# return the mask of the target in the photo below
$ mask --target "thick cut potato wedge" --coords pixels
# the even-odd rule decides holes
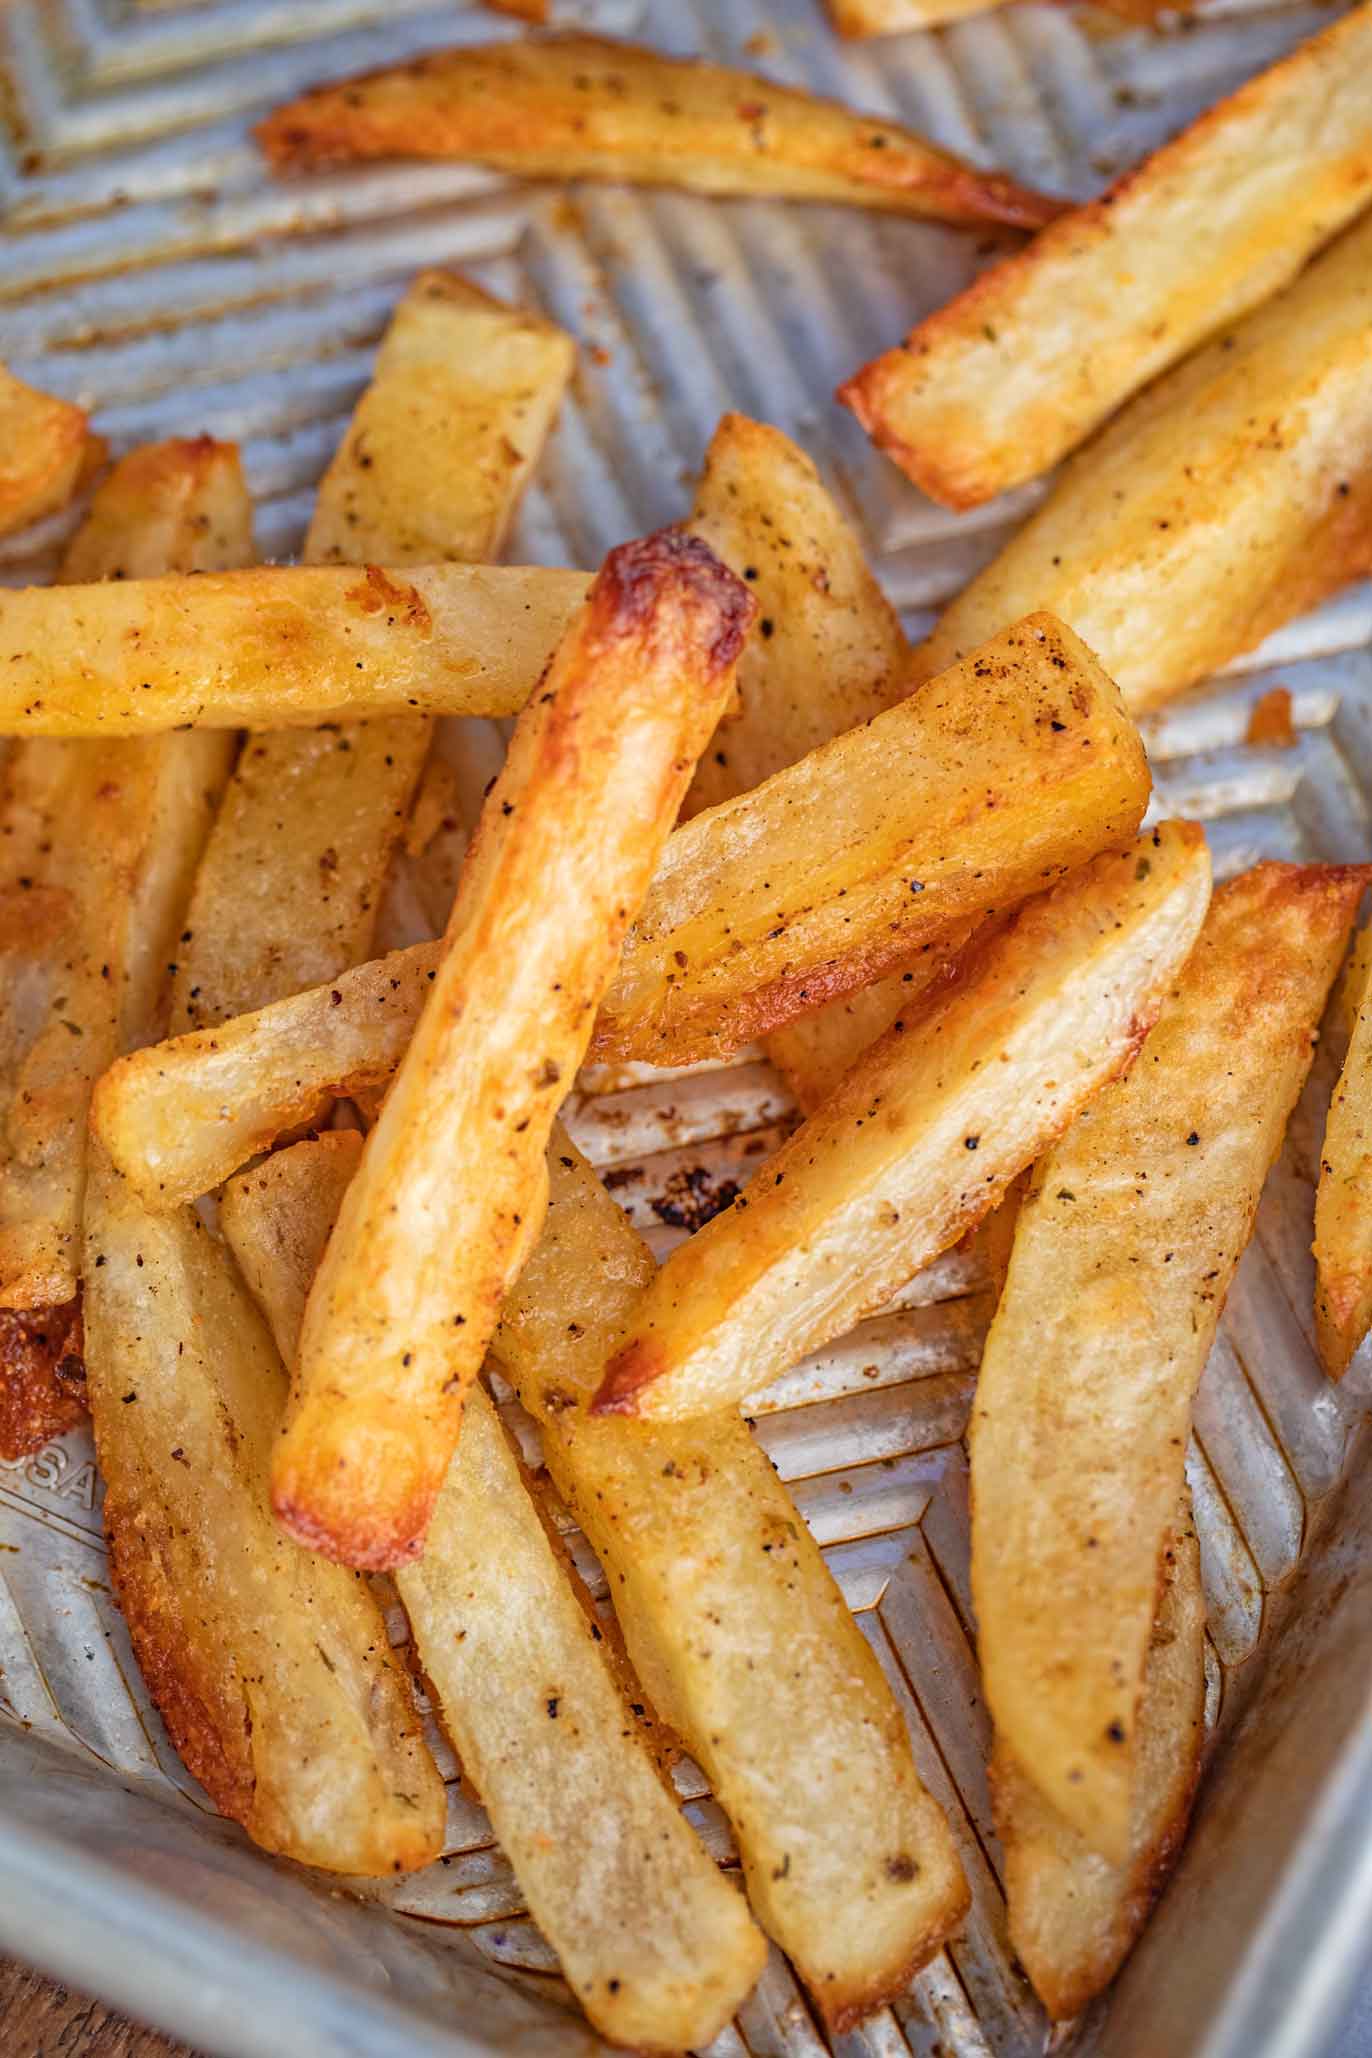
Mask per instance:
[[[925,29],[985,11],[998,4],[1001,0],[827,0],[828,10],[835,29],[845,38],[855,40]]]
[[[1082,869],[1055,891],[1031,901],[973,951],[954,990],[897,1020],[826,1101],[758,1171],[740,1199],[674,1252],[636,1310],[629,1340],[607,1368],[595,1409],[674,1419],[743,1400],[804,1355],[883,1306],[901,1285],[992,1210],[1014,1179],[1134,1057],[1198,931],[1209,897],[1210,867],[1202,833],[1192,824],[1169,824]]]
[[[690,526],[751,586],[760,610],[760,632],[740,662],[738,695],[701,760],[688,799],[686,813],[732,799],[849,729],[869,721],[906,696],[911,652],[897,617],[872,575],[856,536],[802,451],[776,429],[732,413],[723,418],[711,443]],[[946,953],[928,947],[910,966],[776,1029],[765,1046],[805,1111],[811,1110],[929,977],[946,962]]]
[[[1179,1500],[1193,1395],[1269,1169],[1310,1064],[1316,1030],[1368,874],[1364,869],[1262,865],[1219,890],[1198,943],[1132,1073],[1106,1090],[1039,1165],[1018,1224],[1006,1285],[986,1345],[971,1426],[973,1584],[985,1694],[1001,1743],[1079,1835],[1113,1865],[1129,1860],[1133,1797],[1138,1788],[1137,1708],[1157,1598],[1161,1552]]]
[[[559,1561],[496,1412],[479,1384],[469,1393],[461,1438],[437,1502],[423,1560],[397,1575],[420,1663],[435,1692],[440,1712],[538,1922],[594,2025],[617,2043],[657,2051],[700,2047],[722,2029],[761,1971],[765,1948],[741,1900],[698,1844],[653,1764],[606,1661],[601,1634],[567,1564]],[[223,1197],[221,1226],[288,1362],[295,1360],[308,1291],[363,1146],[356,1132],[339,1132],[288,1148],[231,1182]]]
[[[879,444],[912,479],[946,506],[968,508],[1052,467],[1149,381],[1288,284],[1316,250],[1372,201],[1372,102],[1366,88],[1372,56],[1372,7],[1363,3],[1207,113],[1098,200],[1062,216],[1024,250],[1003,261],[848,382],[841,394]]]
[[[612,552],[517,730],[468,855],[433,988],[375,1125],[310,1300],[290,1410],[275,1462],[273,1496],[279,1518],[302,1541],[358,1566],[388,1567],[416,1557],[458,1433],[464,1394],[479,1370],[503,1295],[537,1234],[547,1200],[544,1152],[551,1123],[576,1074],[630,917],[644,893],[698,757],[732,688],[738,656],[755,611],[745,586],[695,538],[668,531]]]
[[[996,1823],[1004,1853],[1008,1924],[1012,1945],[1052,2019],[1073,2018],[1109,1983],[1137,1939],[1184,1838],[1199,1772],[1204,1735],[1205,1666],[1204,1656],[1205,1607],[1197,1542],[1188,1509],[1163,1549],[1161,1595],[1147,1653],[1137,1720],[1138,1740],[1128,1857],[1115,1865],[1092,1849],[1041,1795],[1033,1782],[1003,1748],[997,1747],[990,1766]]]
[[[759,631],[740,661],[737,700],[727,711],[693,779],[685,811],[691,814],[747,791],[842,732],[866,722],[906,696],[910,649],[896,615],[865,562],[859,540],[821,481],[811,460],[779,430],[737,414],[726,414],[711,440],[689,525],[751,587],[759,608]]]
[[[949,607],[915,656],[915,677],[932,677],[1031,606],[1050,608],[1070,624],[1098,656],[1135,712],[1153,708],[1217,670],[1372,565],[1372,383],[1366,372],[1372,321],[1372,220],[1372,214],[1315,261],[1294,285],[1137,397],[1067,468],[1046,503]]]
[[[402,569],[290,566],[184,578],[145,578],[65,589],[27,588],[0,593],[0,730],[13,735],[106,736],[149,734],[180,727],[299,727],[331,720],[412,712],[507,715],[521,709],[588,588],[584,574],[557,570],[444,565]]]
[[[173,1028],[186,1029],[223,1021],[332,977],[371,955],[387,876],[430,742],[432,724],[408,713],[388,720],[258,734],[249,741],[223,804],[196,886],[174,992]],[[399,304],[379,351],[373,377],[321,487],[304,554],[312,563],[382,561],[392,566],[494,558],[549,430],[572,366],[572,340],[552,324],[503,305],[458,277],[435,271],[422,274]]]
[[[205,1194],[289,1129],[318,1120],[336,1098],[385,1086],[404,1054],[435,980],[442,947],[433,943],[398,952],[340,975],[335,982],[280,1001],[223,1025],[183,1035],[114,1064],[95,1087],[91,1118],[114,1162],[149,1208],[170,1207]]]
[[[697,192],[840,202],[958,222],[994,221],[1036,228],[1062,211],[1059,203],[955,158],[906,129],[752,74],[590,36],[565,36],[432,53],[398,67],[320,88],[274,112],[255,132],[273,168],[286,172],[377,157],[464,158],[527,176],[676,185]]]
[[[97,1152],[92,1163],[85,1292],[90,1400],[102,1474],[112,1577],[145,1681],[183,1760],[220,1808],[266,1849],[333,1872],[381,1876],[429,1863],[443,1847],[445,1790],[422,1737],[406,1674],[391,1653],[381,1612],[365,1583],[292,1545],[272,1521],[267,1490],[269,1460],[285,1399],[286,1379],[270,1336],[224,1252],[189,1208],[150,1217]]]
[[[0,781],[0,1307],[55,1312],[77,1291],[88,1106],[93,1083],[120,1052],[165,1032],[165,990],[189,883],[232,761],[233,741],[228,735],[201,734],[120,741],[24,740],[12,749]],[[203,439],[137,449],[113,468],[69,549],[62,576],[120,578],[174,567],[186,573],[246,562],[252,555],[251,508],[235,448]],[[69,1318],[44,1312],[39,1329]],[[52,1395],[66,1409],[69,1390]]]
[[[1314,1249],[1316,1268],[1315,1319],[1320,1356],[1331,1378],[1339,1380],[1372,1324],[1372,954],[1368,949],[1368,932],[1364,932],[1347,981],[1346,1001],[1353,1013],[1349,1047],[1327,1116],[1316,1198]]]
[[[8,535],[64,507],[105,457],[105,442],[89,430],[87,415],[77,406],[29,387],[0,364],[0,535]]]
[[[922,693],[823,746],[753,790],[695,817],[671,838],[596,1025],[592,1056],[673,1064],[724,1056],[783,1022],[858,988],[963,933],[969,918],[1006,908],[1135,831],[1150,786],[1142,746],[1111,681],[1071,631],[1041,614],[1010,627]]]
[[[545,1463],[604,1564],[629,1654],[653,1701],[705,1769],[735,1831],[753,1906],[795,1966],[835,2035],[897,1993],[956,1927],[967,1907],[966,1886],[946,1821],[918,1779],[900,1711],[789,1495],[736,1410],[683,1426],[595,1422],[584,1412],[604,1361],[654,1272],[651,1254],[564,1134],[555,1133],[549,1156],[550,1208],[543,1234],[505,1304],[494,1351],[542,1428]]]

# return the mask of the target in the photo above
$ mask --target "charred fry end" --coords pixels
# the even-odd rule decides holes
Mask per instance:
[[[699,610],[713,637],[708,650],[708,663],[715,675],[736,663],[759,609],[747,587],[714,553],[705,542],[678,525],[622,545],[609,554],[590,594],[591,627],[607,642],[641,634],[658,623],[675,642],[680,634],[680,615],[663,610],[663,602],[670,594],[677,608],[692,614]]]

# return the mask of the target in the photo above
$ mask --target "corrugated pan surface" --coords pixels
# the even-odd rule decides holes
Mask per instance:
[[[553,194],[462,167],[385,167],[272,186],[246,133],[260,111],[308,83],[449,42],[515,32],[485,9],[401,0],[13,0],[1,10],[0,351],[22,377],[93,406],[116,452],[154,436],[203,430],[242,441],[265,555],[289,556],[393,302],[417,266],[448,263],[547,309],[584,342],[577,384],[519,526],[512,556],[593,566],[612,543],[679,515],[715,419],[730,406],[779,422],[813,453],[861,523],[888,590],[913,617],[955,589],[1027,503],[1024,494],[959,521],[934,508],[878,457],[829,397],[836,379],[967,280],[994,240],[847,212],[597,188]],[[0,1935],[220,2051],[279,2054],[587,2050],[595,2041],[560,2001],[553,1960],[452,1761],[448,1855],[368,1906],[257,1856],[211,1815],[148,1707],[104,1574],[98,1475],[79,1433],[0,1475]],[[923,1773],[956,1824],[975,1897],[965,1936],[845,2047],[845,2058],[1032,2053],[1047,2026],[1007,1949],[967,1592],[965,1423],[986,1312],[975,1258],[953,1255],[879,1317],[769,1389],[757,1434],[794,1490],[907,1713]],[[1353,1622],[1358,1544],[1372,1520],[1357,1498],[1333,1520],[1366,1392],[1361,1367],[1336,1394],[1320,1376],[1310,1340],[1309,1191],[1332,1058],[1326,1056],[1296,1120],[1202,1386],[1190,1463],[1210,1613],[1212,1718],[1222,1739],[1254,1707],[1233,1759],[1252,1758],[1326,1652],[1309,1625]],[[808,0],[567,0],[553,16],[747,64],[917,123],[941,142],[1045,186],[1081,196],[1329,17],[1312,7],[1203,17],[1184,34],[1150,35],[1057,7],[1023,5],[935,34],[845,49]],[[1372,595],[1362,587],[1282,634],[1247,667],[1153,724],[1159,810],[1205,820],[1221,874],[1263,855],[1347,860],[1372,857]],[[790,1105],[767,1066],[751,1061],[725,1074],[663,1079],[582,1095],[572,1125],[630,1213],[663,1249],[684,1232],[701,1197],[740,1184],[785,1128]],[[1289,1846],[1264,1845],[1271,1888],[1225,1945],[1215,1903],[1242,1838],[1219,1823],[1228,1763],[1172,1904],[1194,1899],[1190,1929],[1166,1908],[1115,2009],[1083,2029],[1084,2044],[1141,2053],[1259,2049],[1219,2042],[1253,1927],[1297,1895],[1292,1853],[1311,1863],[1315,1793],[1288,1779]],[[778,1958],[717,2054],[817,2054],[823,2042],[788,1968]],[[1243,743],[1251,702],[1277,679],[1292,690],[1296,740],[1283,750]],[[64,527],[0,544],[0,577],[45,577]],[[1304,1551],[1306,1613],[1265,1701],[1265,1660]],[[1282,2013],[1300,1982],[1293,1971],[1274,1999],[1248,1998],[1284,2053],[1314,2048]],[[679,1774],[693,1821],[723,1860],[729,1830],[689,1766]],[[1367,1641],[1340,1637],[1343,1691],[1368,1672]],[[1349,1737],[1326,1690],[1323,1750],[1332,1765]],[[1366,1766],[1350,1765],[1342,1821],[1372,1796]],[[1324,1951],[1325,2002],[1353,1961]],[[1216,1914],[1213,1950],[1195,1935]]]

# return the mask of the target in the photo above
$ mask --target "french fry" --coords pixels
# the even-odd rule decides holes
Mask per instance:
[[[1372,384],[1366,376],[1368,334],[1372,332],[1372,219],[1371,215],[1318,258],[1293,285],[1142,393],[1068,465],[1046,503],[949,607],[915,656],[914,678],[935,675],[1030,605],[1052,609],[1072,625],[1114,677],[1135,713],[1153,708],[1211,674],[1372,565]]]
[[[947,1824],[918,1779],[900,1712],[791,1498],[736,1410],[693,1423],[644,1426],[590,1419],[585,1410],[602,1366],[655,1270],[649,1251],[564,1134],[555,1133],[549,1156],[550,1210],[543,1234],[505,1304],[493,1350],[542,1428],[545,1464],[605,1566],[626,1647],[652,1699],[703,1767],[735,1830],[751,1900],[765,1927],[789,1956],[836,2036],[897,1992],[961,1922],[968,1894]],[[746,1623],[746,1637],[720,1629]]]
[[[745,586],[696,539],[671,530],[612,552],[518,729],[467,859],[432,991],[389,1091],[311,1296],[290,1408],[274,1466],[273,1501],[280,1519],[300,1540],[357,1566],[391,1567],[417,1555],[458,1434],[464,1394],[477,1374],[505,1291],[537,1234],[546,1204],[544,1152],[551,1123],[576,1074],[632,912],[642,897],[700,752],[726,699],[754,609]]]
[[[461,158],[527,176],[666,184],[715,195],[756,195],[843,203],[964,223],[992,221],[1035,228],[1061,212],[1061,204],[1020,186],[1001,173],[979,171],[904,128],[745,72],[581,34],[435,52],[404,65],[321,87],[272,113],[255,132],[272,168],[282,173],[378,157]]]
[[[1130,1859],[1132,1802],[1139,1783],[1136,1712],[1157,1598],[1161,1552],[1179,1500],[1192,1398],[1270,1166],[1311,1061],[1315,1033],[1368,874],[1364,869],[1262,865],[1223,887],[1137,1066],[1103,1093],[1039,1165],[1019,1220],[1008,1275],[984,1353],[971,1430],[973,1584],[985,1694],[1000,1740],[1045,1798],[1093,1850],[1117,1866]]]
[[[85,1293],[90,1399],[102,1475],[111,1575],[146,1684],[184,1761],[218,1807],[264,1848],[332,1872],[384,1876],[427,1864],[443,1849],[445,1789],[423,1740],[406,1676],[391,1652],[380,1610],[364,1581],[295,1547],[275,1526],[267,1498],[268,1467],[287,1387],[280,1359],[227,1254],[189,1208],[150,1217],[97,1153],[92,1164]]]
[[[1008,257],[848,382],[840,393],[876,442],[922,488],[948,507],[969,508],[1052,467],[1146,384],[1290,283],[1315,251],[1372,202],[1372,112],[1365,81],[1372,54],[1372,6],[1360,5],[1206,113],[1098,200],[1063,215],[1023,251]]]
[[[1346,982],[1345,998],[1353,1016],[1348,1050],[1327,1116],[1317,1188],[1313,1247],[1316,1266],[1315,1317],[1319,1352],[1330,1378],[1340,1380],[1372,1323],[1372,1059],[1372,957],[1364,931]]]
[[[86,414],[80,408],[28,386],[0,365],[0,535],[8,535],[64,507],[105,457],[105,442],[90,431]]]
[[[1095,1852],[1056,1811],[1002,1747],[992,1755],[991,1778],[995,1817],[1004,1855],[1008,1924],[1012,1945],[1050,2016],[1056,2021],[1074,2017],[1109,1983],[1139,1936],[1184,1837],[1199,1773],[1204,1733],[1205,1668],[1204,1651],[1205,1611],[1198,1546],[1188,1504],[1163,1551],[1160,1601],[1149,1641],[1137,1719],[1138,1742],[1128,1858],[1117,1866]]]
[[[633,1007],[604,1037],[615,1048],[661,1057],[660,1015],[671,1009],[669,1048],[695,1055],[725,1055],[747,1042],[755,1026],[810,1003],[811,989],[858,991],[871,970],[964,942],[971,917],[1008,904],[1133,831],[1146,805],[1149,778],[1141,746],[1107,679],[1060,624],[1025,623],[928,693],[827,746],[740,800],[703,813],[670,837],[647,903],[659,933],[635,925],[614,991]],[[115,1162],[151,1207],[203,1194],[292,1125],[316,1119],[334,1096],[383,1086],[405,1050],[439,955],[423,944],[342,975],[332,983],[207,1032],[182,1037],[113,1066],[96,1092],[97,1123]],[[790,946],[769,929],[778,915],[775,869],[795,907]],[[680,974],[676,956],[695,950],[698,975]]]
[[[699,1845],[651,1762],[605,1660],[601,1634],[553,1549],[496,1412],[478,1383],[468,1397],[461,1440],[438,1498],[423,1560],[397,1574],[419,1662],[436,1692],[439,1708],[535,1917],[593,2024],[618,2045],[672,2051],[702,2046],[721,2030],[760,1974],[766,1949],[741,1900]],[[232,1181],[223,1198],[221,1225],[287,1361],[296,1355],[307,1293],[363,1145],[355,1132],[339,1132],[288,1148]]]
[[[47,1441],[77,1426],[87,1415],[82,1318],[79,1297],[62,1306],[28,1311],[0,1308],[0,1460],[14,1461],[41,1449]]]
[[[333,977],[371,955],[385,881],[429,744],[432,724],[416,714],[383,720],[259,734],[250,739],[221,809],[196,884],[173,996],[173,1028],[207,1027]],[[393,566],[494,558],[554,417],[572,365],[573,342],[553,324],[507,307],[450,273],[421,274],[399,305],[378,353],[374,375],[321,487],[304,551],[311,563],[381,561]]]
[[[441,565],[403,570],[289,565],[186,578],[145,578],[65,589],[25,588],[0,593],[0,731],[14,735],[119,736],[157,733],[179,727],[312,727],[326,721],[407,713],[517,714],[536,683],[590,582],[580,573],[539,568]]]
[[[747,791],[842,732],[866,722],[906,696],[910,650],[898,618],[871,573],[855,533],[823,485],[811,460],[779,430],[734,412],[723,417],[710,442],[689,525],[750,586],[759,608],[760,630],[740,660],[737,702],[727,710],[692,782],[685,810],[690,815]]]
[[[190,878],[232,759],[233,738],[211,733],[120,741],[25,740],[13,748],[0,779],[0,1287],[0,1307],[39,1312],[37,1333],[70,1328],[78,1282],[87,1116],[93,1083],[120,1052],[165,1031],[165,985]],[[235,449],[203,439],[137,449],[113,468],[69,549],[62,576],[119,578],[173,566],[189,573],[251,557],[251,509]],[[73,1388],[52,1387],[50,1368],[32,1367],[60,1415],[69,1412]]]
[[[1135,830],[1147,801],[1148,775],[1141,744],[1110,680],[1071,631],[1045,614],[1010,627],[921,693],[816,750],[751,791],[695,817],[671,838],[596,1024],[592,1056],[675,1064],[724,1056],[789,1019],[854,990],[965,933],[967,919],[1008,907]]]
[[[897,616],[872,575],[853,530],[823,486],[811,461],[778,430],[730,413],[715,430],[690,524],[729,566],[749,581],[761,612],[761,632],[740,661],[738,694],[702,758],[687,801],[686,814],[732,799],[844,732],[865,723],[905,697],[911,655]],[[765,1046],[805,1112],[815,1108],[859,1055],[948,961],[948,953],[929,947],[907,967],[785,1024],[770,1035]],[[959,947],[974,926],[970,921],[954,940]]]
[[[1120,852],[1100,857],[1053,892],[1034,899],[974,949],[954,990],[898,1021],[755,1176],[738,1200],[674,1252],[638,1306],[629,1339],[607,1367],[594,1409],[675,1420],[741,1401],[805,1355],[885,1305],[897,1289],[991,1211],[1015,1178],[1136,1055],[1200,926],[1209,897],[1210,869],[1203,836],[1193,824],[1167,824]]]
[[[846,39],[856,40],[926,29],[982,12],[998,4],[1001,0],[827,0],[828,10],[835,30]]]

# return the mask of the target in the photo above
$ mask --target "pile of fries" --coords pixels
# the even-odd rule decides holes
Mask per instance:
[[[0,849],[0,1448],[12,1457],[91,1412],[114,1578],[144,1679],[188,1768],[263,1848],[344,1877],[396,1876],[442,1853],[446,1797],[414,1696],[417,1672],[586,2016],[611,2041],[654,2051],[699,2047],[725,2027],[779,1944],[835,2036],[895,1996],[960,1928],[970,1895],[949,1822],[919,1777],[899,1705],[743,1410],[801,1359],[894,1303],[919,1271],[978,1238],[998,1294],[969,1425],[973,1588],[1011,1939],[1050,2016],[1072,2017],[1112,1979],[1180,1846],[1203,1758],[1205,1604],[1183,1468],[1195,1387],[1346,953],[1372,867],[1263,864],[1215,889],[1200,828],[1150,817],[1151,771],[1137,720],[1372,563],[1372,211],[1372,4],[1363,4],[1194,126],[1097,205],[1068,212],[886,124],[752,79],[578,36],[469,49],[307,95],[259,132],[277,169],[400,153],[462,156],[535,175],[626,177],[1040,227],[1039,235],[843,390],[876,439],[930,492],[967,507],[1072,455],[1046,502],[913,650],[815,466],[774,427],[726,415],[682,525],[616,547],[594,575],[497,563],[575,365],[572,339],[441,271],[410,285],[319,496],[301,566],[258,567],[238,453],[207,438],[132,450],[102,476],[52,587],[0,595]],[[788,1130],[741,1191],[658,1264],[570,1135],[587,1088],[724,1064],[762,1042]],[[1351,1036],[1320,1165],[1315,1323],[1335,1379],[1372,1325],[1372,957],[1357,949],[1343,989]],[[0,374],[0,528],[50,515],[105,461],[84,414]],[[668,1769],[682,1751],[698,1761],[735,1835],[743,1893],[680,1813]],[[601,1560],[614,1611],[590,1603],[549,1512],[554,1493]],[[493,1368],[539,1430],[543,1472],[528,1472]],[[906,18],[855,2],[834,11],[856,33]],[[387,1638],[387,1599],[409,1620],[407,1655]]]

